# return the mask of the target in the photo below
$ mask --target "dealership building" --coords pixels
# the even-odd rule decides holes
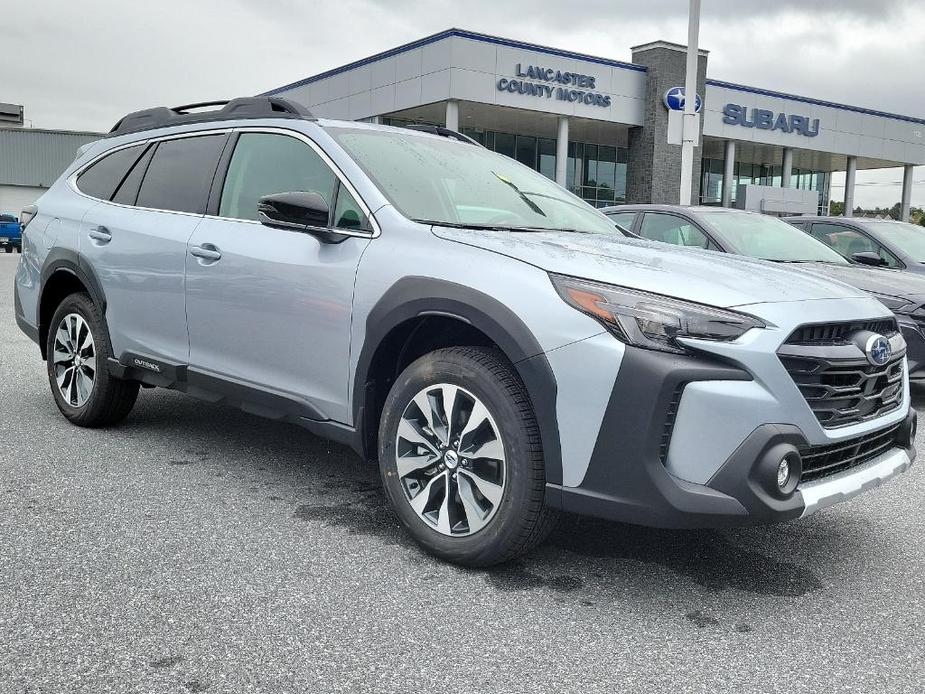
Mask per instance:
[[[453,28],[267,92],[301,102],[318,116],[399,125],[418,123],[447,126],[535,169],[597,206],[626,202],[678,203],[682,147],[670,143],[683,101],[686,48],[662,41],[635,46],[630,63]],[[925,164],[925,119],[890,113],[709,78],[707,50],[699,53],[697,100],[702,113],[693,182],[694,200],[704,204],[745,207],[775,214],[825,212],[829,205],[832,172],[847,171],[844,199],[848,215],[853,208],[856,170],[904,166],[902,200],[904,213],[908,218],[913,166]]]

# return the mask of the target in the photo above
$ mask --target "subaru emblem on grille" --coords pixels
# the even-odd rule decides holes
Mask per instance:
[[[890,359],[892,355],[892,348],[888,339],[881,335],[873,335],[867,340],[865,351],[869,362],[874,365],[879,366],[885,365]]]

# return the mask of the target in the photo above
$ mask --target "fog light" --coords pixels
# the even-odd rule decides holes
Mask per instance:
[[[777,471],[777,482],[778,486],[782,491],[788,485],[790,478],[790,465],[787,458],[783,458],[779,463]]]

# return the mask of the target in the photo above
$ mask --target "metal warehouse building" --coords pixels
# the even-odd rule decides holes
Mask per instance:
[[[633,202],[677,203],[680,175],[680,147],[668,143],[669,110],[683,108],[685,47],[661,41],[633,47],[630,63],[455,29],[451,29],[267,92],[302,102],[318,116],[393,124],[428,123],[456,129],[556,180],[594,205]],[[825,211],[829,207],[831,172],[847,171],[845,199],[848,215],[853,207],[856,170],[905,166],[902,203],[908,217],[913,165],[925,164],[925,120],[708,78],[708,53],[700,52],[697,95],[702,95],[701,137],[693,187],[695,199],[703,203],[745,206],[771,213]]]
[[[101,138],[99,133],[76,132],[20,128],[0,128],[0,212],[10,212],[18,217],[21,210],[33,202],[48,188],[74,159],[80,146]]]

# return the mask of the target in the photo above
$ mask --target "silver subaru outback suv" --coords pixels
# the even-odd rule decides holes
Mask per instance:
[[[317,119],[297,105],[278,98],[243,98],[211,110],[158,108],[127,115],[101,140],[87,147],[36,205],[26,211],[23,250],[14,284],[17,323],[41,348],[53,397],[62,414],[79,427],[111,426],[129,413],[142,386],[162,386],[304,426],[378,461],[385,492],[400,521],[425,549],[450,561],[484,567],[526,552],[545,536],[559,510],[660,527],[714,527],[795,519],[864,491],[908,469],[914,458],[915,411],[911,410],[903,341],[891,312],[862,291],[794,269],[614,236],[611,221],[537,172],[440,127],[405,129]]]

